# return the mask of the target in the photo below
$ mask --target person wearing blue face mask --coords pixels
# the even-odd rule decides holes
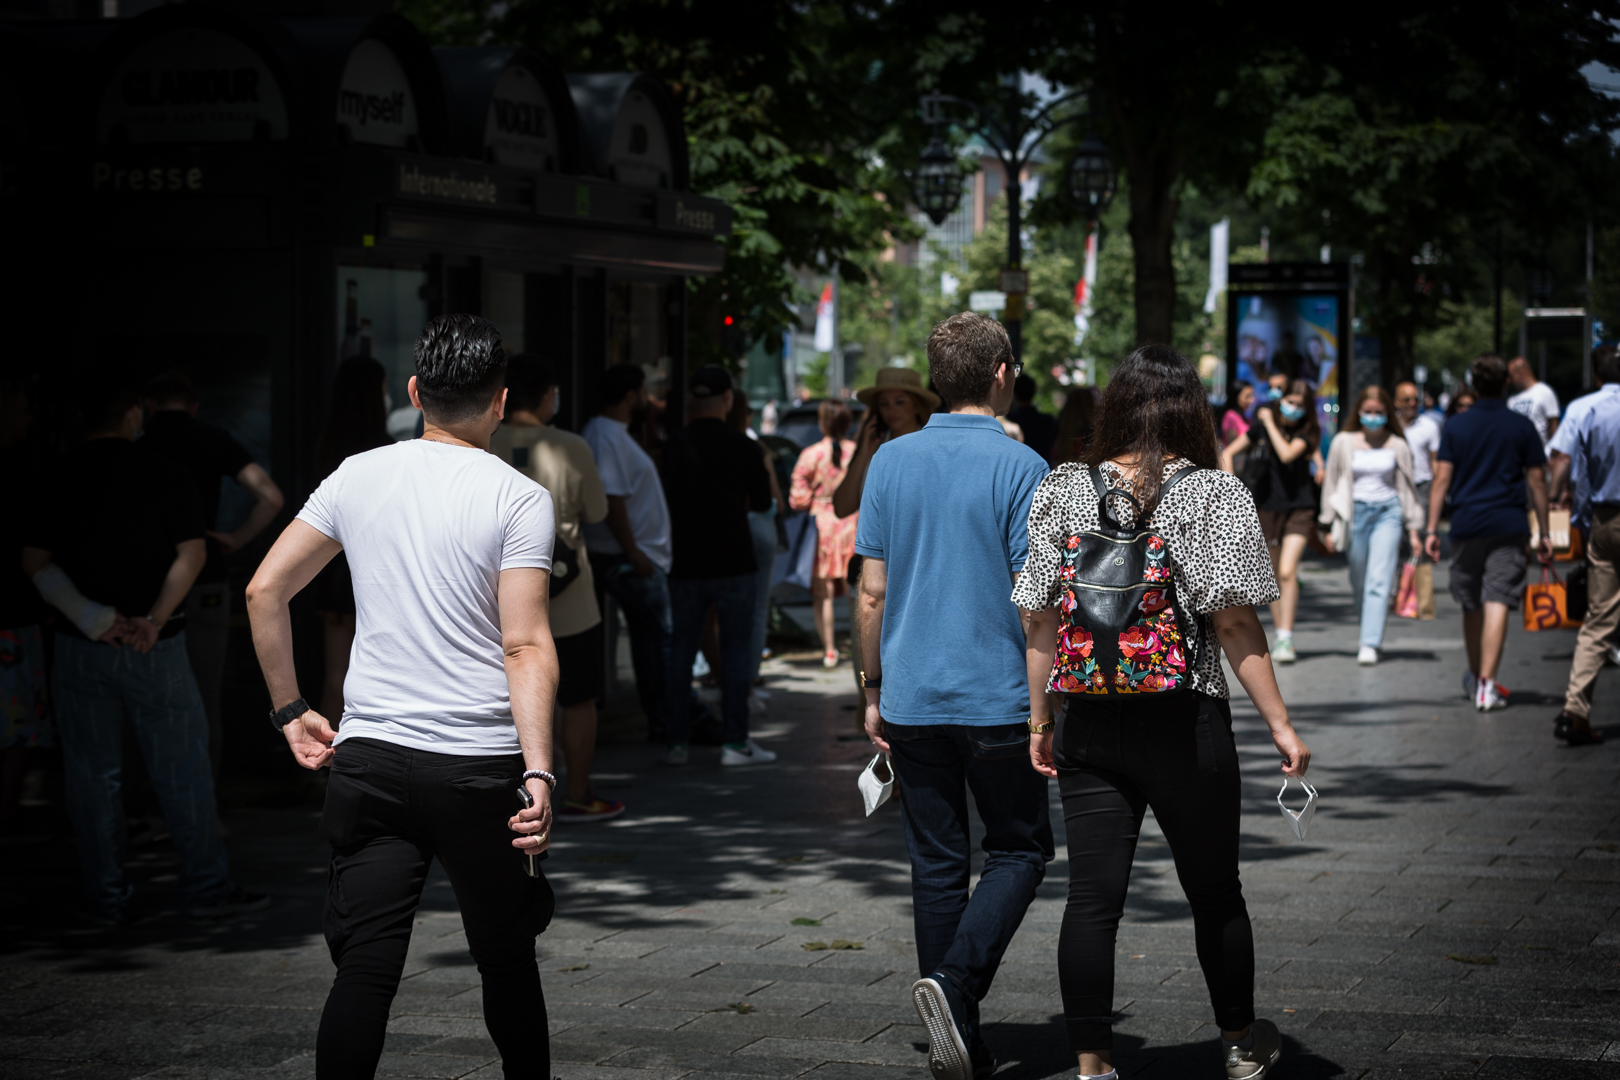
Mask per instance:
[[[1352,592],[1361,610],[1358,664],[1371,665],[1378,661],[1399,555],[1401,528],[1404,523],[1415,549],[1420,545],[1424,518],[1413,478],[1413,457],[1388,391],[1374,385],[1361,391],[1342,430],[1330,444],[1319,521],[1329,528],[1329,547],[1348,553]]]
[[[1244,466],[1245,481],[1258,484],[1252,492],[1279,588],[1279,598],[1270,605],[1275,634],[1271,659],[1282,664],[1296,661],[1293,631],[1299,596],[1297,569],[1314,529],[1317,498],[1311,475],[1311,450],[1321,439],[1311,384],[1300,378],[1276,388],[1284,391],[1274,405],[1261,405],[1251,431],[1237,437],[1222,451],[1221,466],[1226,472],[1235,472],[1237,456],[1249,451],[1251,461],[1265,461],[1264,479],[1259,479],[1261,469]]]

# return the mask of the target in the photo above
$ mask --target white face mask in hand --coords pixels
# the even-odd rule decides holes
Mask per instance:
[[[886,754],[877,754],[858,778],[857,785],[864,802],[867,816],[871,815],[874,811],[890,798],[894,781],[892,763]],[[881,760],[884,764],[890,778],[885,781],[879,779],[876,770]]]
[[[1282,813],[1299,839],[1305,840],[1313,817],[1318,795],[1313,786],[1302,778],[1285,777],[1283,785],[1277,797],[1277,802]],[[1296,780],[1306,793],[1307,799],[1304,807],[1297,811],[1291,809],[1283,803],[1283,797],[1287,791],[1290,780]]]

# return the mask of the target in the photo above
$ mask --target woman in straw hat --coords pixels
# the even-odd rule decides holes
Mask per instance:
[[[810,510],[817,529],[817,551],[811,579],[811,590],[815,623],[824,648],[824,668],[836,667],[839,658],[835,640],[833,600],[844,593],[848,562],[854,551],[855,517],[840,519],[832,507],[832,495],[843,481],[857,444],[844,437],[852,421],[852,412],[845,402],[829,398],[819,405],[819,422],[824,438],[802,450],[793,471],[789,502],[793,510]]]
[[[859,508],[868,467],[878,447],[890,439],[919,431],[940,404],[939,396],[926,389],[918,372],[912,369],[891,367],[878,370],[874,385],[857,390],[855,397],[868,408],[857,438],[857,447],[843,482],[833,496],[833,508],[841,518],[855,515]]]

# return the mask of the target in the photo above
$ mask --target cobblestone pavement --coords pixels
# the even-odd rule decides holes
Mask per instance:
[[[1275,808],[1276,758],[1246,701],[1236,711],[1245,777],[1244,884],[1258,940],[1258,1005],[1284,1032],[1283,1077],[1620,1077],[1620,744],[1620,673],[1604,672],[1598,719],[1612,745],[1571,751],[1550,738],[1574,634],[1512,635],[1503,679],[1514,688],[1511,709],[1477,716],[1459,692],[1463,652],[1456,609],[1442,595],[1437,622],[1392,621],[1385,664],[1360,669],[1343,570],[1308,564],[1298,663],[1280,675],[1300,729],[1316,753],[1312,775],[1323,797],[1308,843],[1295,840]],[[648,746],[607,746],[599,759],[602,785],[630,803],[632,813],[612,825],[563,828],[547,868],[559,894],[559,914],[540,942],[556,1074],[566,1080],[707,1080],[809,1076],[824,1080],[927,1080],[924,1036],[906,992],[915,975],[907,867],[896,806],[864,819],[853,781],[867,756],[854,731],[849,672],[778,660],[770,666],[775,695],[757,734],[783,757],[778,766],[721,772],[712,750],[681,770],[654,769]],[[201,926],[160,913],[172,899],[172,865],[161,852],[140,858],[154,916],[119,934],[72,929],[73,866],[66,845],[7,852],[12,887],[28,893],[27,921],[9,915],[0,952],[0,1075],[7,1077],[312,1077],[314,1032],[331,971],[319,933],[325,865],[310,808],[230,817],[237,877],[276,896],[272,911],[228,927]],[[1116,1045],[1123,1076],[1219,1076],[1212,1026],[1186,906],[1150,817],[1119,942]],[[384,1075],[424,1077],[500,1076],[480,1015],[480,991],[446,881],[430,881],[381,1068]],[[1053,958],[1068,870],[1060,852],[984,1006],[987,1034],[1007,1080],[1071,1076]]]

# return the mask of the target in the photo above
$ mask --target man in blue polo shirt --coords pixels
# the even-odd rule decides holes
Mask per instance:
[[[1443,429],[1430,499],[1426,548],[1431,560],[1439,557],[1438,517],[1449,490],[1452,506],[1450,531],[1453,550],[1450,590],[1463,612],[1469,670],[1464,676],[1464,688],[1480,712],[1504,708],[1507,694],[1496,683],[1506,633],[1508,613],[1520,604],[1527,563],[1526,485],[1539,522],[1539,555],[1543,563],[1551,561],[1544,451],[1539,433],[1528,419],[1508,409],[1501,395],[1508,379],[1508,366],[1499,355],[1483,354],[1472,362],[1469,375],[1478,398],[1475,407],[1450,419]]]
[[[935,1080],[972,1080],[994,1071],[994,1061],[978,1033],[978,1004],[988,991],[1000,960],[1032,900],[1054,851],[1046,781],[1027,764],[1029,708],[1022,625],[1007,591],[1026,559],[1028,507],[1048,465],[1034,450],[1008,437],[997,418],[1011,407],[1019,368],[1003,326],[988,317],[964,312],[935,325],[926,344],[931,376],[951,414],[933,416],[920,433],[884,444],[872,459],[861,504],[855,551],[864,556],[858,612],[865,665],[866,729],[875,746],[892,754],[912,866],[915,928],[920,975],[911,994],[930,1036],[930,1064]],[[985,830],[985,860],[978,888],[969,894],[972,855],[966,791],[971,789]]]

